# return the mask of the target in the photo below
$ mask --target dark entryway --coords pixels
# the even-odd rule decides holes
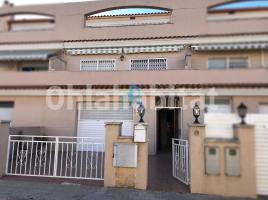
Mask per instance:
[[[157,110],[157,151],[158,153],[163,152],[171,152],[172,148],[172,138],[180,138],[181,132],[181,110],[176,108],[174,109],[168,109],[164,108],[166,109],[161,109]]]
[[[156,112],[157,134],[157,154],[149,157],[149,189],[152,190],[171,192],[176,192],[185,193],[189,192],[189,187],[173,177],[172,158],[172,140],[173,138],[177,139],[181,138],[182,120],[182,112],[181,108],[158,108]]]

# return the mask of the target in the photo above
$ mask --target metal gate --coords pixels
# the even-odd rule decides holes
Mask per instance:
[[[40,136],[10,135],[9,138],[8,151],[6,167],[6,175],[29,176],[48,177],[67,178],[82,179],[103,180],[104,174],[104,143],[93,141],[101,141],[97,138],[87,137],[60,137]]]
[[[190,183],[189,172],[189,144],[187,140],[176,139],[172,139],[172,153],[173,177],[186,184],[187,185],[191,184]]]

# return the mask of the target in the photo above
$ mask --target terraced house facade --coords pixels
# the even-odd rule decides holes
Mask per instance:
[[[54,137],[86,137],[95,138],[94,142],[105,143],[105,122],[122,122],[122,136],[133,136],[134,125],[139,118],[135,109],[141,101],[145,108],[145,121],[148,125],[149,155],[157,155],[163,152],[171,152],[172,139],[188,140],[190,130],[188,124],[193,122],[192,108],[197,101],[201,109],[201,122],[206,124],[206,137],[227,140],[233,137],[230,124],[219,130],[218,125],[230,120],[229,115],[235,117],[239,105],[243,102],[248,108],[248,114],[256,116],[256,124],[261,123],[263,128],[256,139],[257,148],[256,163],[268,163],[267,147],[260,142],[267,141],[267,120],[263,122],[263,116],[268,113],[268,21],[267,8],[224,8],[224,6],[236,3],[236,1],[218,0],[164,0],[134,0],[129,1],[115,0],[48,5],[14,6],[7,2],[0,8],[0,121],[11,121],[12,134]],[[259,194],[268,194],[267,168],[260,164],[257,181]],[[23,175],[8,164],[10,174]],[[91,149],[98,152],[105,150],[97,145]],[[80,151],[88,151],[88,147],[81,146]],[[210,149],[209,152],[214,155],[216,149]]]

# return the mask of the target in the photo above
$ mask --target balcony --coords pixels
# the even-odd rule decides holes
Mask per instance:
[[[113,85],[126,86],[134,84],[147,86],[156,85],[160,85],[164,86],[171,85],[176,85],[176,87],[186,87],[190,88],[195,87],[235,87],[239,86],[250,87],[268,87],[268,69],[249,69],[245,70],[239,69],[231,70],[179,70],[157,71],[126,71],[104,72],[69,72],[65,71],[43,72],[31,72],[27,73],[17,72],[4,72],[0,73],[0,88],[46,88],[50,86],[65,86],[69,85],[82,87],[87,85],[100,86],[111,86]]]

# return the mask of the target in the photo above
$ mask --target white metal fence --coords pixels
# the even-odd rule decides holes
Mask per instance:
[[[190,183],[189,174],[189,156],[188,158],[189,152],[189,144],[187,140],[175,139],[173,139],[172,142],[172,153],[173,171],[173,177],[186,184],[187,185],[191,184]]]
[[[99,138],[77,137],[60,137],[38,136],[14,135],[10,135],[9,138],[8,151],[6,167],[6,175],[32,176],[66,178],[103,180],[104,174],[104,144],[100,142],[95,142]]]

